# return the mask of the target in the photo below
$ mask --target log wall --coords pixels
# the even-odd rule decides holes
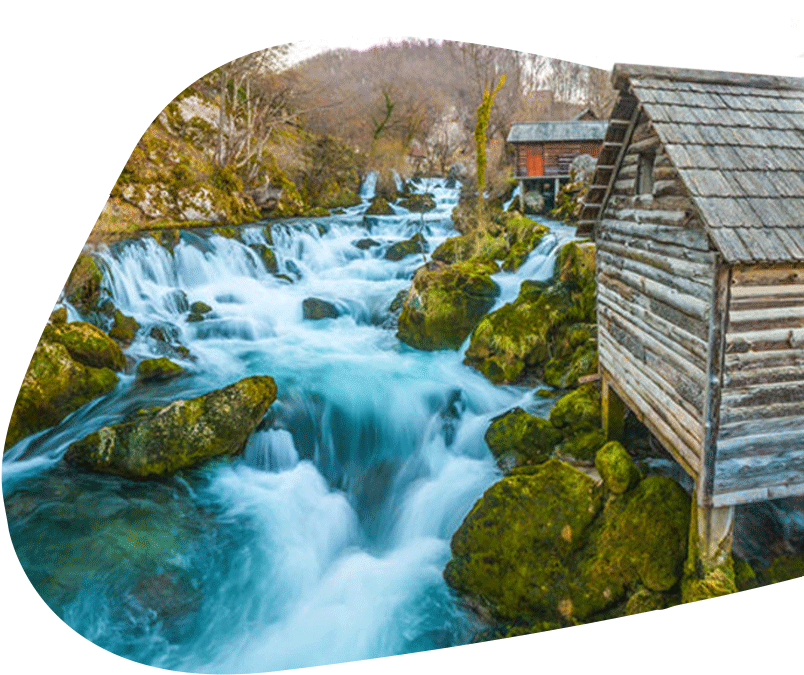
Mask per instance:
[[[726,331],[719,427],[714,475],[713,504],[724,505],[770,499],[804,493],[804,266],[800,264],[759,268],[735,268],[731,273],[728,322]]]
[[[596,230],[598,283],[599,360],[606,381],[695,479],[701,471],[705,431],[703,422],[707,405],[707,376],[711,318],[716,289],[717,256],[684,188],[648,119],[639,118],[615,180],[602,218]],[[638,195],[635,185],[640,153],[653,154],[652,194]]]

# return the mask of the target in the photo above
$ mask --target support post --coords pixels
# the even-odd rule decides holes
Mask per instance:
[[[520,213],[525,213],[525,184],[524,180],[520,179],[519,182],[519,207]]]
[[[727,562],[730,558],[733,540],[733,531],[735,506],[716,507],[698,503],[694,509],[696,513],[698,542],[697,546],[699,559],[704,570],[710,570],[721,566]]]
[[[611,387],[607,375],[603,374],[601,387],[602,421],[603,427],[607,440],[612,441],[622,441],[624,436],[624,428],[625,406],[622,400]]]

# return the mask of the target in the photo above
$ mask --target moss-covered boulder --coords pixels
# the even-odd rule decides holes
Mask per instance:
[[[392,245],[386,250],[385,257],[388,260],[397,261],[401,260],[410,255],[416,254],[420,255],[428,251],[428,245],[426,240],[421,233],[416,233],[413,237],[396,243]]]
[[[518,466],[539,464],[547,460],[552,453],[555,445],[562,437],[549,421],[529,413],[518,407],[493,419],[484,436],[485,440],[501,469],[506,472]]]
[[[578,460],[591,463],[594,459],[597,452],[607,441],[601,425],[601,407],[600,392],[596,384],[587,384],[560,398],[550,412],[550,421],[563,437],[561,452]]]
[[[170,380],[183,374],[187,371],[181,366],[164,357],[159,358],[147,359],[140,362],[137,367],[136,372],[136,380],[143,382],[161,382]]]
[[[195,301],[190,306],[190,311],[187,318],[187,322],[199,322],[204,320],[207,314],[208,314],[212,311],[212,307],[203,301]]]
[[[103,276],[102,272],[93,258],[87,254],[81,254],[77,260],[69,276],[64,288],[64,297],[82,314],[86,314],[96,309],[101,297],[101,284]]]
[[[548,227],[522,215],[514,213],[505,215],[505,222],[504,227],[509,246],[509,250],[501,266],[505,271],[514,271],[522,265],[529,255],[538,245],[549,231]]]
[[[676,482],[666,477],[653,476],[644,479],[626,493],[609,499],[593,534],[587,557],[580,565],[580,581],[577,605],[582,615],[589,616],[623,598],[628,590],[642,587],[655,592],[666,592],[676,587],[681,579],[687,552],[687,543],[690,518],[690,498]]]
[[[358,240],[354,243],[355,247],[361,250],[367,250],[376,246],[380,246],[380,242],[370,238],[363,238]]]
[[[519,295],[513,303],[509,303],[484,318],[473,333],[464,362],[478,370],[495,383],[517,383],[533,378],[543,378],[549,385],[563,388],[574,385],[580,376],[590,374],[597,371],[597,354],[594,324],[594,288],[584,290],[573,282],[550,283],[526,281],[521,284]],[[590,298],[582,299],[581,295],[592,292]]]
[[[111,391],[119,381],[115,372],[125,369],[126,358],[117,343],[96,326],[82,321],[67,323],[58,320],[47,325],[37,346],[25,377],[13,412],[5,447],[10,447],[26,436],[54,425],[86,403]]]
[[[48,320],[49,323],[55,325],[62,325],[66,323],[68,318],[67,311],[65,307],[59,307],[52,312]]]
[[[114,310],[113,323],[109,331],[109,336],[123,345],[127,346],[133,341],[137,331],[141,326],[135,319],[124,314],[118,310]]]
[[[425,350],[458,349],[483,316],[493,305],[500,291],[498,286],[489,276],[497,270],[496,265],[487,263],[461,263],[449,266],[436,261],[423,266],[417,271],[400,315],[397,336],[408,345]]]
[[[250,244],[249,247],[257,254],[264,264],[267,271],[271,274],[277,274],[279,269],[277,259],[274,250],[263,244]]]
[[[499,619],[532,622],[541,619],[559,619],[572,616],[573,553],[584,543],[586,532],[602,507],[601,494],[593,479],[568,465],[555,459],[536,466],[518,470],[494,484],[475,505],[451,540],[452,558],[445,568],[444,577],[450,586],[465,594],[469,600]]]
[[[606,444],[598,450],[595,456],[595,466],[602,479],[605,486],[611,493],[621,494],[627,491],[640,480],[640,473],[629,454],[620,443],[613,441]]]
[[[134,478],[149,478],[169,475],[180,469],[193,466],[213,458],[236,454],[242,450],[251,434],[275,399],[277,391],[273,378],[265,376],[248,377],[229,386],[189,400],[177,400],[162,409],[141,411],[132,421],[104,428],[70,445],[65,455],[65,461],[75,466],[95,472],[114,474]]]
[[[500,235],[495,236],[485,231],[475,231],[455,237],[448,238],[434,250],[431,258],[449,264],[468,261],[489,262],[496,260],[503,260],[509,252],[510,248],[508,243],[504,236]]]
[[[770,564],[764,575],[769,583],[776,583],[801,577],[804,577],[804,554],[799,554],[795,555],[784,555],[777,558]]]

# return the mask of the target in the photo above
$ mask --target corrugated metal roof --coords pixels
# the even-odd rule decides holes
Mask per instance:
[[[507,138],[507,142],[539,142],[562,141],[602,141],[605,135],[608,123],[607,121],[594,120],[596,121],[576,121],[517,123],[513,124]]]
[[[636,66],[617,65],[612,76],[613,82],[624,93],[631,91],[640,101],[698,210],[713,241],[729,263],[804,262],[804,79],[797,78]]]

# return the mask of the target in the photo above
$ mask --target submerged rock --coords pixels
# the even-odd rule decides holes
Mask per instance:
[[[318,298],[311,297],[303,300],[302,307],[303,318],[306,320],[319,320],[329,318],[337,318],[340,314],[336,306],[332,303]]]
[[[105,427],[70,445],[64,457],[67,462],[75,466],[97,472],[114,474],[131,478],[149,478],[169,475],[180,469],[190,467],[216,457],[236,454],[242,450],[251,434],[276,398],[276,386],[272,377],[256,376],[247,378],[229,386],[189,400],[176,400],[164,408],[141,411],[133,420],[117,425]]]
[[[354,243],[355,247],[361,250],[367,250],[373,247],[380,246],[380,242],[370,238],[362,238]]]
[[[423,213],[431,211],[435,209],[437,205],[433,194],[429,193],[416,193],[399,200],[398,204],[404,208],[412,212]]]
[[[249,246],[260,258],[265,266],[267,271],[272,274],[277,274],[279,270],[278,263],[274,250],[263,244],[250,244]]]
[[[460,263],[453,265],[445,265],[439,262],[432,262],[418,269],[399,318],[397,334],[400,340],[413,347],[425,350],[458,349],[486,312],[491,308],[500,291],[498,285],[489,276],[499,269],[492,263]]]

